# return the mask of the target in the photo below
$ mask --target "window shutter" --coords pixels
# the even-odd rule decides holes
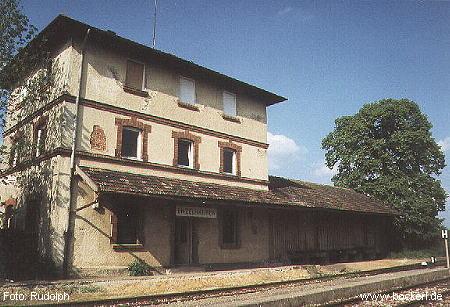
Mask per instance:
[[[134,89],[141,90],[143,89],[144,66],[143,64],[128,60],[127,64],[126,81],[126,86]]]
[[[194,81],[183,77],[180,77],[180,100],[185,103],[188,103],[193,104],[196,102],[195,95],[195,85]]]
[[[226,92],[223,92],[223,103],[224,113],[227,115],[231,116],[235,116],[237,115],[236,108],[236,97],[234,94]]]

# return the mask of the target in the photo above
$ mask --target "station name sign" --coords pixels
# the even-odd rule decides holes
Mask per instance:
[[[196,217],[203,218],[217,218],[217,210],[212,208],[195,207],[177,206],[176,209],[176,216]]]

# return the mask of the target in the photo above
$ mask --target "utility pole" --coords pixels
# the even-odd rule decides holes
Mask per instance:
[[[152,48],[155,48],[156,44],[156,26],[157,10],[157,1],[159,0],[154,0],[154,12],[153,29],[153,33]]]

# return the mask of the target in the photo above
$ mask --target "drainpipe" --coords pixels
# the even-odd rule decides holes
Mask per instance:
[[[70,254],[71,250],[72,238],[73,230],[74,226],[72,222],[74,215],[74,210],[76,199],[73,195],[75,191],[75,178],[76,162],[75,158],[76,150],[76,144],[78,137],[79,120],[80,106],[80,100],[83,90],[83,69],[85,65],[85,50],[88,38],[90,32],[90,28],[88,28],[84,37],[81,47],[81,60],[79,72],[79,84],[78,93],[75,104],[74,127],[72,138],[71,158],[70,163],[71,163],[70,174],[70,189],[69,200],[68,217],[66,226],[65,237],[64,251],[63,266],[63,276],[68,278],[69,272]]]

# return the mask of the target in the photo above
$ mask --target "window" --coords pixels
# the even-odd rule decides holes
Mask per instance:
[[[122,136],[122,142],[121,153],[122,157],[126,158],[135,159],[141,159],[142,155],[142,143],[141,138],[142,132],[138,129],[130,127],[123,127]]]
[[[11,147],[10,158],[10,165],[11,167],[15,167],[16,166],[18,161],[19,151],[18,145],[17,143],[13,143]]]
[[[223,172],[226,173],[236,175],[236,152],[233,150],[228,148],[224,148],[223,153]]]
[[[179,166],[191,168],[196,170],[200,170],[199,155],[199,145],[201,142],[201,137],[194,134],[186,130],[186,131],[172,131],[172,137],[174,140],[174,151],[173,166]]]
[[[221,173],[234,175],[240,177],[241,175],[241,158],[242,148],[241,146],[230,141],[224,142],[218,141],[218,145],[220,149],[220,167],[219,172]]]
[[[127,61],[126,80],[126,87],[127,87],[138,90],[143,90],[144,88],[144,82],[145,68],[144,64],[129,60]]]
[[[136,206],[130,205],[121,206],[121,208],[116,210],[116,239],[114,243],[121,244],[141,244],[143,243],[141,227],[142,227],[141,219],[142,215]]]
[[[25,144],[24,143],[24,136],[23,131],[20,131],[10,138],[11,145],[10,150],[9,160],[9,164],[11,167],[15,167],[20,162],[21,158],[23,149]]]
[[[151,126],[139,121],[135,116],[127,119],[119,118],[114,119],[117,127],[117,144],[115,152],[115,156],[119,158],[128,158],[148,162],[148,135],[151,131]]]
[[[35,157],[39,157],[45,150],[45,146],[47,134],[47,130],[45,122],[44,124],[38,125],[35,130],[34,140],[35,152]]]
[[[195,86],[195,84],[194,80],[183,77],[180,77],[180,88],[179,97],[180,99],[183,103],[194,104],[196,103]]]
[[[223,109],[225,114],[231,116],[235,116],[237,115],[236,108],[236,95],[233,94],[225,91],[223,93]]]
[[[227,209],[222,211],[221,224],[222,222],[221,229],[221,244],[222,248],[239,248],[239,235],[238,218],[238,214],[237,210],[233,209]]]
[[[193,168],[193,145],[192,141],[184,139],[179,139],[178,142],[178,158],[177,165],[180,166],[184,166],[188,167]]]

